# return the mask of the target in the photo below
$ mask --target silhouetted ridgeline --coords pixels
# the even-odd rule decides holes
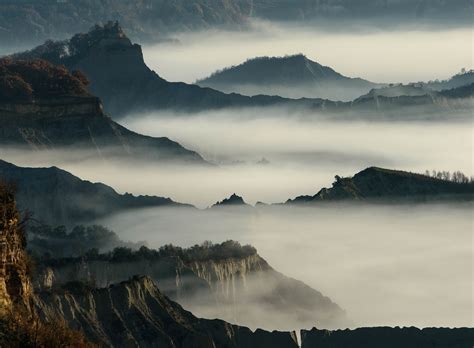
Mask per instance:
[[[130,194],[119,194],[112,188],[101,183],[92,183],[81,179],[67,172],[55,167],[45,168],[33,168],[19,167],[7,162],[0,160],[0,178],[16,185],[18,206],[23,210],[27,210],[34,214],[35,219],[54,225],[62,224],[69,225],[84,221],[88,221],[127,209],[157,206],[186,206],[172,201],[171,199],[153,196],[134,196]]]
[[[168,82],[146,66],[140,46],[131,42],[118,23],[109,22],[103,26],[95,26],[88,33],[75,35],[69,40],[54,42],[49,41],[29,51],[12,55],[12,59],[44,59],[56,64],[64,64],[69,70],[81,70],[90,81],[90,91],[104,102],[105,110],[115,117],[124,116],[131,113],[170,109],[178,111],[191,112],[213,109],[243,107],[292,106],[290,107],[344,114],[349,113],[359,117],[382,116],[400,117],[398,111],[402,108],[415,108],[428,115],[440,111],[466,109],[466,102],[452,101],[450,95],[445,96],[434,91],[425,91],[423,95],[415,96],[405,95],[389,97],[366,95],[353,101],[341,102],[318,98],[307,98],[291,99],[278,96],[256,95],[251,97],[233,93],[228,94],[208,88],[182,83]],[[332,75],[328,81],[346,84],[364,90],[376,86],[364,80],[346,78],[329,69],[309,61],[302,56],[294,56],[286,69],[291,71],[290,75],[295,75],[294,70],[302,69],[302,73],[314,83],[315,75],[319,81],[321,76]],[[358,113],[361,111],[372,113],[368,115]],[[472,102],[472,94],[467,97]],[[274,71],[271,75],[279,76]]]
[[[416,202],[446,200],[472,200],[474,196],[474,182],[468,182],[463,183],[435,178],[425,175],[374,167],[370,167],[356,174],[352,177],[345,178],[336,176],[336,180],[331,188],[323,188],[315,196],[300,196],[286,202],[288,204],[312,203],[326,201],[356,200],[397,202],[401,203],[406,202]]]
[[[250,59],[240,65],[227,68],[216,72],[204,79],[195,82],[203,87],[210,87],[228,93],[233,92],[248,95],[256,95],[260,94],[275,95],[294,98],[302,97],[315,98],[322,98],[336,100],[352,100],[368,92],[373,88],[381,86],[381,84],[377,84],[358,78],[351,78],[344,76],[328,67],[312,61],[302,54],[282,57],[261,57]]]
[[[393,348],[472,348],[474,344],[474,328],[457,328],[453,329],[445,328],[430,328],[420,329],[413,327],[400,328],[380,327],[373,328],[360,328],[353,330],[338,330],[334,331],[313,329],[301,331],[302,348]]]

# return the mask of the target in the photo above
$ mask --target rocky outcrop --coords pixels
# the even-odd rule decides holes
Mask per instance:
[[[403,202],[426,201],[453,200],[472,200],[474,197],[474,184],[468,180],[464,183],[462,183],[439,179],[424,175],[400,171],[374,167],[370,167],[358,173],[352,177],[344,178],[337,176],[332,188],[323,188],[315,196],[299,196],[292,200],[288,200],[285,204],[300,204],[327,201],[355,200],[374,201],[372,200],[384,201]]]
[[[153,196],[134,196],[130,194],[119,194],[112,188],[101,183],[92,183],[81,179],[67,172],[55,167],[45,168],[35,168],[19,167],[7,162],[0,160],[0,179],[16,184],[17,189],[16,198],[19,208],[34,214],[34,218],[45,223],[69,225],[92,220],[127,209],[146,207],[169,206],[186,206],[172,201],[171,199]]]
[[[381,347],[388,348],[430,348],[434,347],[439,348],[471,348],[474,344],[474,328],[430,328],[420,329],[413,327],[400,328],[380,327],[373,328],[360,328],[353,330],[340,330],[334,331],[313,329],[301,331],[302,348],[377,348]]]
[[[223,207],[227,206],[242,207],[248,207],[249,205],[245,202],[243,198],[234,193],[229,197],[218,202],[212,206],[212,208]]]
[[[135,275],[146,275],[156,281],[163,293],[200,316],[221,318],[225,320],[253,327],[270,327],[269,322],[277,328],[290,328],[299,325],[306,327],[317,323],[326,327],[337,327],[348,323],[345,313],[340,307],[322,294],[301,282],[287,277],[277,272],[257,254],[239,257],[196,259],[185,260],[177,255],[164,257],[117,261],[111,260],[64,259],[53,260],[38,268],[39,272],[35,280],[35,288],[45,290],[58,288],[70,282],[79,282],[97,287],[103,287],[126,280]]]
[[[25,309],[29,312],[30,306],[31,287],[28,273],[27,256],[25,250],[26,241],[20,219],[20,215],[17,210],[14,197],[13,190],[3,183],[0,183],[0,314],[14,306],[19,306]]]
[[[224,348],[297,348],[295,332],[270,332],[259,330],[253,332],[247,328],[229,324],[220,320],[206,320],[197,318],[161,293],[153,281],[147,277],[136,277],[131,280],[102,289],[74,288],[62,292],[42,293],[37,294],[36,306],[39,313],[44,319],[62,317],[69,323],[70,327],[83,331],[89,339],[105,346],[116,347],[161,347],[186,348],[190,347],[211,348],[217,347]]]

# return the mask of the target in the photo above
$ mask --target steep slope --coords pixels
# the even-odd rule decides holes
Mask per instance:
[[[13,309],[15,305],[30,312],[30,298],[32,290],[28,273],[28,262],[25,250],[26,240],[24,233],[24,225],[22,224],[21,217],[16,207],[16,204],[13,189],[0,180],[0,315],[4,315],[6,311]]]
[[[158,250],[150,250],[143,247],[138,251],[134,252],[123,249],[116,249],[109,254],[67,259],[55,259],[38,263],[38,273],[34,280],[35,289],[54,289],[71,282],[80,282],[97,287],[103,287],[126,280],[135,275],[145,275],[151,277],[165,294],[196,314],[211,318],[218,318],[252,327],[268,327],[289,329],[295,325],[307,327],[317,324],[326,327],[338,327],[347,325],[348,321],[343,310],[328,298],[303,283],[285,276],[277,272],[251,247],[229,241],[221,244],[197,246],[187,249],[166,246]]]
[[[342,178],[336,175],[336,180],[333,184],[332,188],[323,188],[315,196],[299,196],[292,200],[288,200],[286,204],[312,203],[324,201],[355,200],[382,200],[398,202],[429,201],[434,201],[446,199],[463,200],[472,200],[474,197],[474,184],[468,181],[463,183],[439,179],[423,175],[374,167],[370,167],[348,178]]]
[[[141,135],[133,132],[113,121],[103,112],[100,100],[90,95],[86,89],[87,81],[83,74],[76,71],[71,73],[63,67],[54,65],[43,60],[15,61],[7,58],[0,60],[0,146],[11,146],[29,149],[67,149],[102,158],[113,156],[132,159],[139,158],[162,161],[175,161],[199,164],[207,164],[197,153],[188,150],[167,138],[155,138]]]
[[[31,168],[19,167],[7,162],[0,160],[0,179],[14,183],[17,188],[16,199],[20,209],[30,211],[37,220],[53,224],[69,224],[87,221],[123,210],[141,207],[162,206],[178,206],[179,204],[174,202],[170,199],[152,196],[134,196],[130,194],[120,195],[110,187],[101,183],[92,183],[81,179],[67,172],[55,167],[47,168]]]
[[[236,106],[261,106],[281,103],[308,104],[310,101],[301,101],[287,100],[283,98],[263,96],[251,98],[234,94],[229,95],[211,89],[183,83],[172,83],[163,79],[157,74],[149,69],[144,62],[141,47],[137,44],[133,44],[126,36],[118,23],[109,22],[103,26],[96,26],[87,33],[74,35],[70,40],[55,42],[50,41],[30,51],[13,55],[13,59],[28,59],[39,58],[47,60],[55,64],[62,64],[71,70],[81,70],[91,82],[90,91],[103,100],[106,111],[117,117],[133,112],[156,110],[160,109],[197,110]]]
[[[441,348],[471,348],[474,343],[474,329],[470,328],[430,328],[420,329],[412,327],[406,328],[375,327],[373,328],[360,328],[353,330],[339,330],[333,331],[313,329],[301,331],[302,344],[302,348],[378,348],[383,346],[385,348],[430,348],[434,347]]]
[[[39,293],[36,301],[38,311],[45,319],[59,317],[64,318],[70,326],[84,331],[88,338],[107,347],[159,347],[182,348],[194,347],[205,348],[297,348],[295,332],[269,332],[261,330],[254,332],[247,328],[229,324],[220,320],[209,320],[199,319],[162,294],[150,278],[144,277],[136,277],[131,280],[102,289],[93,289],[73,287],[61,293]]]
[[[351,100],[363,94],[380,85],[358,78],[351,78],[344,76],[330,68],[310,60],[305,56],[301,54],[285,57],[260,57],[248,60],[242,64],[219,71],[204,79],[197,81],[200,86],[213,88],[227,93],[232,92],[248,95],[266,94],[271,95],[279,95],[284,97],[297,98],[305,97],[310,98],[319,98],[335,100]]]

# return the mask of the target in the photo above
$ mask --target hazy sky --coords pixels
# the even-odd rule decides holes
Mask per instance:
[[[429,30],[417,30],[369,31],[361,30],[333,32],[327,30],[277,26],[266,24],[258,24],[254,31],[236,33],[232,32],[212,31],[178,35],[179,44],[161,44],[153,46],[143,46],[146,63],[163,77],[172,81],[192,82],[197,79],[205,77],[216,70],[241,63],[248,58],[267,55],[278,56],[289,54],[304,53],[311,59],[325,65],[330,66],[340,73],[354,77],[360,77],[376,82],[405,82],[448,78],[464,68],[473,68],[473,29]]]

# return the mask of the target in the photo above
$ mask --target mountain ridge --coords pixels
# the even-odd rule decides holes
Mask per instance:
[[[57,167],[37,168],[20,167],[0,159],[0,179],[13,183],[17,186],[17,201],[20,208],[34,214],[35,218],[43,222],[68,225],[102,217],[123,210],[141,207],[164,206],[187,207],[193,206],[177,203],[168,198],[152,196],[134,196],[127,193],[122,196],[109,186],[102,183],[92,183],[81,179]]]
[[[351,100],[367,92],[371,89],[382,85],[358,78],[347,77],[328,67],[311,60],[301,53],[299,54],[276,57],[263,56],[249,59],[239,65],[228,67],[213,73],[209,77],[198,80],[196,84],[205,87],[210,87],[227,93],[232,92],[248,95],[254,95],[263,94],[272,95],[276,94],[284,97],[297,98],[305,97],[310,98],[318,98],[334,100]]]

